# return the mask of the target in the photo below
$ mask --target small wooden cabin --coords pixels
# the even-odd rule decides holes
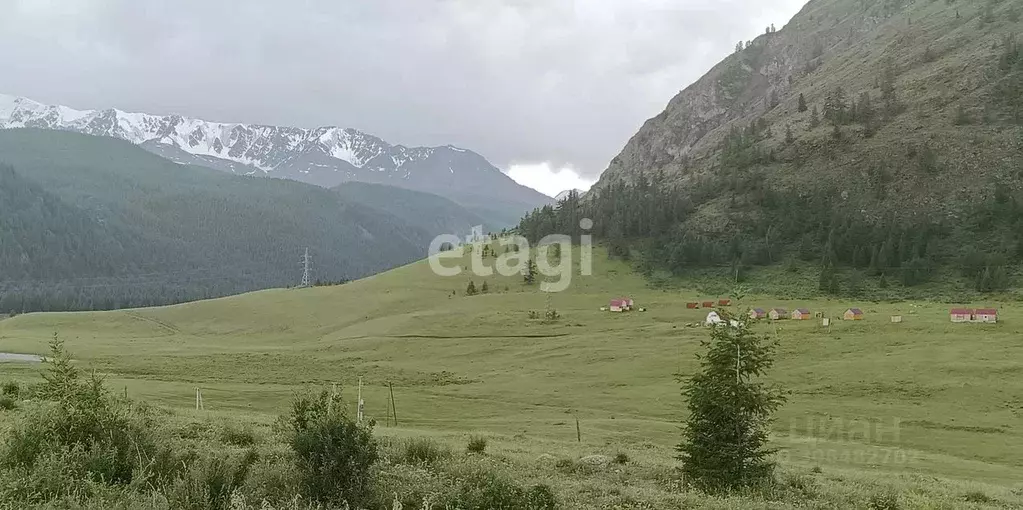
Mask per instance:
[[[843,315],[843,320],[863,320],[864,314],[861,309],[855,308],[847,309]]]
[[[788,319],[789,315],[788,311],[782,308],[774,308],[768,313],[770,320],[781,320]]]
[[[760,308],[755,308],[749,311],[749,315],[751,319],[762,319],[767,317],[767,313],[764,309]]]
[[[950,310],[950,318],[951,322],[956,323],[962,323],[969,322],[973,320],[973,315],[974,311],[972,309],[958,308]]]
[[[609,310],[612,312],[621,312],[625,311],[625,304],[624,300],[618,299],[611,299],[609,306]]]
[[[811,311],[805,308],[800,308],[792,311],[791,318],[794,320],[810,320],[812,317]]]
[[[702,303],[702,307],[705,308],[713,308],[714,306],[714,302],[712,301],[706,301]]]
[[[731,300],[727,299],[722,299],[718,301],[718,305],[721,306],[730,306],[731,302]]]
[[[891,316],[891,322],[894,323],[902,323],[903,321],[903,316],[899,315],[895,315]]]
[[[689,309],[698,309],[699,307],[699,303],[695,302],[690,302],[686,303],[686,308]]]

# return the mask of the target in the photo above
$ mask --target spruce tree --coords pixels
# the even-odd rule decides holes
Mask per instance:
[[[814,105],[811,112],[810,129],[816,129],[820,124],[820,118],[818,110],[816,105]]]
[[[719,309],[723,324],[712,326],[710,340],[701,341],[707,353],[700,357],[700,371],[683,381],[683,394],[688,400],[689,417],[685,420],[682,441],[676,448],[686,481],[704,490],[713,492],[730,491],[750,486],[771,478],[775,464],[769,459],[775,450],[768,448],[769,423],[773,414],[785,400],[779,389],[767,387],[760,379],[773,364],[776,344],[751,332],[749,314],[735,315]]]
[[[530,285],[534,283],[536,275],[537,270],[537,266],[534,259],[531,256],[528,260],[525,274],[523,276],[525,283]]]
[[[806,112],[808,108],[804,94],[800,93],[798,100],[798,111],[802,113],[802,112]]]
[[[473,281],[470,280],[466,289],[466,295],[469,296],[473,296],[477,294],[478,293]]]

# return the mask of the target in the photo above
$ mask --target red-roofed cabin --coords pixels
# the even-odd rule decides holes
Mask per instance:
[[[973,322],[990,323],[997,323],[997,315],[998,313],[996,309],[978,309],[974,311],[973,318]]]
[[[631,311],[634,305],[632,299],[626,298],[621,298],[619,299],[611,299],[609,307],[610,311],[615,312]]]
[[[973,320],[973,315],[974,311],[972,309],[958,308],[950,310],[950,318],[951,322],[956,323],[960,323],[969,322]]]
[[[729,306],[731,303],[732,302],[728,299],[722,299],[718,301],[718,305],[721,306]]]
[[[699,303],[695,302],[689,302],[686,304],[686,308],[689,309],[695,309],[699,308]]]
[[[705,308],[713,308],[714,306],[714,302],[712,301],[707,301],[702,303],[702,307]]]

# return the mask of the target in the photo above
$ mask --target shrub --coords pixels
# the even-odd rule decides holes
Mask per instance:
[[[132,482],[135,474],[140,471],[156,449],[151,432],[155,426],[147,408],[137,408],[109,397],[101,380],[95,376],[85,379],[81,378],[60,341],[55,338],[51,345],[51,355],[47,360],[48,370],[43,375],[45,382],[40,391],[40,397],[50,402],[32,410],[10,434],[7,441],[7,456],[3,461],[7,466],[31,469],[41,457],[66,457],[66,462],[82,464],[68,465],[70,470],[79,469],[94,481],[106,484],[126,484]]]
[[[539,484],[532,487],[528,492],[526,496],[526,508],[530,510],[551,510],[557,508],[557,500],[553,492],[549,486],[543,484]]]
[[[3,395],[18,398],[20,395],[20,384],[16,381],[11,380],[9,381],[5,381],[0,387],[0,395]]]
[[[872,495],[867,506],[872,510],[898,510],[900,508],[897,495],[890,492],[883,493],[877,493]]]
[[[464,479],[452,499],[447,503],[447,507],[462,510],[491,510],[495,509],[510,510],[547,510],[556,508],[557,504],[555,497],[550,488],[545,485],[538,485],[526,490],[507,479],[488,471],[480,471],[471,474]]]
[[[405,443],[403,456],[405,463],[414,465],[425,464],[431,464],[439,460],[448,456],[449,452],[434,441],[430,439],[422,438],[410,439]]]
[[[264,452],[260,457],[250,468],[241,491],[250,503],[257,506],[265,501],[271,506],[283,506],[295,499],[300,492],[300,477],[290,452]]]
[[[186,510],[225,510],[231,507],[231,497],[243,484],[250,468],[258,458],[254,450],[249,450],[236,459],[223,454],[215,454],[195,460],[189,464],[187,470],[175,480],[167,492],[167,497],[171,507]]]
[[[966,493],[964,497],[965,501],[973,503],[991,503],[993,499],[986,494],[980,491],[971,491]]]
[[[231,445],[241,447],[248,447],[258,443],[257,438],[255,433],[248,427],[244,426],[240,427],[225,423],[219,430],[218,439],[222,442]]]
[[[623,452],[620,452],[615,455],[613,460],[615,464],[623,465],[628,463],[630,459],[627,454]]]
[[[555,465],[556,469],[564,473],[569,474],[575,472],[577,466],[575,462],[571,459],[565,458],[561,458],[556,461]]]
[[[324,391],[317,397],[302,397],[294,401],[291,415],[287,420],[290,430],[288,442],[296,455],[301,488],[308,499],[327,505],[358,507],[368,495],[371,481],[370,470],[378,458],[377,445],[372,436],[372,429],[357,424],[346,416],[340,395]]]
[[[469,439],[467,446],[467,451],[470,453],[481,454],[485,453],[488,442],[485,437],[478,436],[474,436]]]
[[[3,394],[0,398],[0,410],[6,411],[7,410],[12,410],[16,409],[17,405],[16,401],[11,397]]]

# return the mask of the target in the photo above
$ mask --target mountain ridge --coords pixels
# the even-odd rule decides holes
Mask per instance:
[[[290,179],[330,188],[349,181],[387,184],[436,194],[470,205],[497,199],[502,206],[502,216],[520,214],[549,201],[542,193],[517,183],[476,152],[451,145],[432,147],[411,147],[391,144],[377,137],[355,129],[330,126],[303,128],[257,124],[213,122],[177,115],[158,115],[128,112],[113,108],[101,110],[78,110],[60,105],[48,105],[18,96],[0,95],[0,128],[32,128],[70,131],[97,136],[108,136],[129,141],[161,156],[181,164],[195,164],[233,173]]]

